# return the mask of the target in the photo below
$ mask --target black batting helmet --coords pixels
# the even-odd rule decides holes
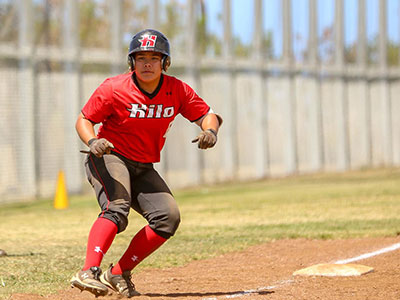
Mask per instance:
[[[169,42],[165,35],[160,32],[156,30],[150,29],[146,29],[141,31],[134,35],[130,43],[128,55],[128,63],[132,71],[134,68],[134,55],[136,52],[147,51],[152,51],[157,52],[163,54],[162,65],[163,70],[166,71],[171,64],[170,51],[170,47]]]

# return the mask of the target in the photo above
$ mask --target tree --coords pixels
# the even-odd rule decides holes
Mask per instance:
[[[399,44],[396,44],[392,41],[388,41],[387,49],[388,65],[391,66],[399,66],[400,62],[399,60],[400,58],[399,56],[400,52],[400,48]]]
[[[263,58],[270,60],[271,60],[274,58],[273,47],[273,35],[272,31],[267,31],[269,32],[264,33],[262,39],[262,48]]]
[[[79,14],[80,19],[79,23],[80,33],[79,31],[81,47],[88,47],[109,48],[109,28],[108,17],[106,13],[108,9],[105,2],[101,2],[93,0],[80,1]]]
[[[182,19],[181,16],[182,16],[184,12],[182,7],[177,0],[173,0],[169,2],[165,6],[164,10],[166,14],[166,18],[164,22],[161,23],[161,30],[170,40],[174,40],[180,33],[184,32],[184,28],[182,23],[181,25],[178,21]]]
[[[0,24],[2,24],[1,28],[0,29],[0,41],[4,42],[8,42],[15,41],[15,39],[18,35],[17,29],[18,27],[16,24],[17,20],[16,13],[16,6],[10,3],[5,3],[0,5]]]

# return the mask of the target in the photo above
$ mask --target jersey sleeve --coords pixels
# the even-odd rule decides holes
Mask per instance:
[[[197,94],[190,86],[183,82],[182,83],[182,93],[181,108],[180,113],[187,119],[192,122],[196,121],[205,115],[209,112],[210,108],[206,102],[200,97]]]
[[[111,81],[107,78],[94,92],[91,96],[88,101],[83,108],[81,112],[85,117],[87,119],[94,123],[100,123],[107,119],[111,114],[113,112],[112,107],[112,101],[113,91]]]

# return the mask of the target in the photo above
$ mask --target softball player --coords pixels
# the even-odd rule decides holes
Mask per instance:
[[[131,270],[170,238],[176,231],[180,222],[180,213],[170,189],[154,168],[153,163],[160,161],[160,152],[165,142],[166,135],[176,115],[180,113],[186,118],[200,126],[203,131],[191,142],[197,142],[200,149],[206,149],[214,146],[217,141],[217,133],[222,120],[195,92],[191,87],[174,77],[162,73],[167,70],[171,63],[169,42],[163,34],[155,30],[148,29],[135,34],[131,41],[128,56],[130,72],[106,79],[95,91],[83,108],[76,122],[76,129],[80,138],[91,149],[84,164],[88,179],[95,191],[101,212],[90,230],[88,240],[84,266],[71,278],[71,285],[99,296],[108,295],[108,288],[126,297],[131,297],[138,294],[131,280]],[[102,273],[100,266],[103,258],[113,241],[117,233],[124,231],[128,224],[128,216],[131,207],[149,222],[134,237],[119,261]],[[98,123],[102,123],[96,137],[94,125]]]

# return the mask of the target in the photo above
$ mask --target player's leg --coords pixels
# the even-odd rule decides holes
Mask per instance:
[[[84,269],[93,266],[100,266],[103,257],[108,250],[117,233],[122,232],[127,226],[130,207],[131,196],[130,177],[129,172],[125,164],[121,159],[114,155],[104,155],[101,159],[91,155],[86,165],[86,169],[89,181],[92,185],[95,191],[101,211],[90,232]]]
[[[151,169],[141,170],[138,176],[132,177],[132,205],[134,209],[145,217],[149,223],[136,234],[125,252],[117,264],[113,268],[112,266],[101,276],[101,280],[113,289],[126,296],[131,294],[129,291],[133,285],[130,279],[130,274],[132,269],[157,249],[175,233],[180,221],[180,214],[176,203],[168,187],[164,181],[155,170]],[[117,289],[117,283],[123,288]]]
[[[148,224],[137,233],[133,238],[127,250],[124,254],[119,262],[116,266],[116,272],[120,266],[122,271],[131,270],[145,258],[153,252],[175,233],[180,222],[180,213],[176,202],[170,190],[165,182],[157,172],[152,167],[151,169],[141,170],[137,177],[132,177],[132,207],[146,218]]]
[[[117,233],[123,231],[127,225],[127,217],[129,213],[130,205],[130,180],[129,173],[124,163],[117,156],[111,155],[106,155],[99,159],[91,154],[86,163],[86,170],[88,179],[95,191],[101,210],[99,217],[94,223],[90,231],[88,239],[85,263],[82,269],[71,279],[71,285],[77,287],[82,290],[87,290],[97,295],[102,295],[108,291],[107,287],[98,280],[101,273],[100,267],[102,260],[112,243]]]

